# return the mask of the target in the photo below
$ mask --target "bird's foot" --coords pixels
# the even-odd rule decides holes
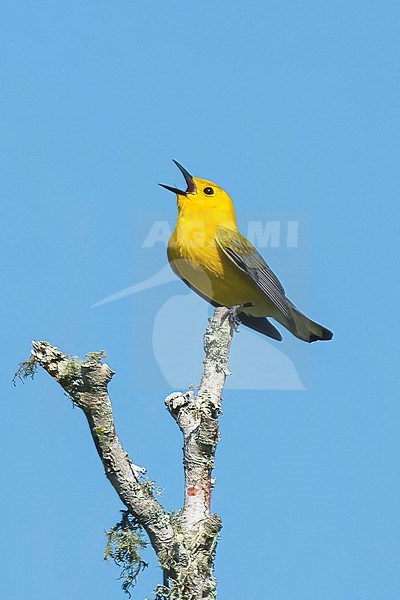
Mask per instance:
[[[239,326],[242,323],[238,315],[245,308],[253,306],[253,302],[246,302],[246,303],[235,305],[228,308],[226,313],[221,321],[224,322],[227,318],[231,326],[235,332],[238,332]]]

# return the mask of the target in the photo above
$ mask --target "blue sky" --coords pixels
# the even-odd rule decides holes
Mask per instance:
[[[207,308],[177,280],[92,308],[98,301],[157,274],[167,263],[163,243],[143,248],[149,225],[156,220],[173,225],[176,210],[173,197],[155,184],[182,182],[170,158],[177,159],[196,175],[214,180],[231,192],[243,232],[250,220],[299,221],[299,247],[292,252],[283,247],[262,250],[297,304],[336,333],[332,343],[307,345],[286,336],[280,346],[243,330],[234,338],[235,379],[257,359],[257,375],[274,371],[271,355],[282,352],[301,375],[306,390],[249,389],[252,375],[225,391],[213,508],[224,520],[217,562],[220,598],[265,597],[282,600],[398,600],[400,593],[400,524],[398,359],[399,79],[399,3],[387,1],[255,1],[240,5],[229,2],[97,2],[6,2],[1,21],[1,153],[3,290],[2,417],[3,492],[1,499],[3,553],[0,591],[11,600],[123,599],[114,565],[103,563],[104,531],[117,521],[120,503],[104,476],[82,416],[44,374],[14,388],[10,382],[17,363],[28,355],[31,339],[45,339],[73,355],[104,348],[117,375],[110,387],[118,431],[134,462],[148,466],[149,474],[163,489],[163,504],[169,509],[181,505],[180,435],[163,406],[163,399],[174,387],[161,371],[154,340],[163,340],[170,324],[192,316],[194,326],[175,336],[192,349],[195,374]],[[149,597],[161,574],[153,562],[136,589],[136,598]],[[173,367],[183,389],[194,375],[178,352]]]

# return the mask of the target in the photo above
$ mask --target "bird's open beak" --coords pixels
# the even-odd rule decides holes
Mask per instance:
[[[177,188],[168,185],[162,184],[158,184],[162,187],[172,192],[177,194],[186,196],[188,194],[193,193],[196,189],[195,182],[194,184],[193,178],[185,168],[175,160],[173,158],[173,161],[180,170],[184,176],[187,187],[186,191],[181,190]]]

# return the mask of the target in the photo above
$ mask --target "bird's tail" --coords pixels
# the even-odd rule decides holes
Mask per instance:
[[[319,324],[311,320],[303,314],[293,305],[291,307],[292,320],[288,321],[286,325],[293,335],[306,342],[313,342],[323,340],[332,340],[333,334],[330,330]]]
[[[272,324],[267,318],[263,317],[256,317],[248,315],[243,312],[239,312],[238,315],[239,320],[245,325],[250,328],[269,337],[278,341],[282,341],[282,337],[280,333]]]

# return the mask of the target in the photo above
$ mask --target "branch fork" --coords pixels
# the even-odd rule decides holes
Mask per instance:
[[[228,371],[228,357],[234,328],[226,308],[216,308],[213,317],[209,321],[204,338],[205,357],[203,363],[203,372],[197,394],[192,386],[186,393],[176,392],[164,399],[167,409],[180,428],[183,438],[184,496],[182,509],[174,516],[168,515],[154,495],[152,485],[142,479],[147,470],[134,464],[123,447],[116,432],[108,388],[114,373],[104,361],[105,352],[89,352],[84,360],[64,354],[46,341],[32,341],[31,359],[21,365],[18,376],[32,375],[37,364],[58,382],[67,394],[86,416],[92,437],[107,477],[129,513],[145,531],[164,571],[163,595],[171,600],[215,599],[216,595],[216,583],[213,575],[214,557],[221,521],[218,515],[210,513],[211,491],[215,480],[211,477],[219,434],[218,419],[221,413],[222,392]]]

